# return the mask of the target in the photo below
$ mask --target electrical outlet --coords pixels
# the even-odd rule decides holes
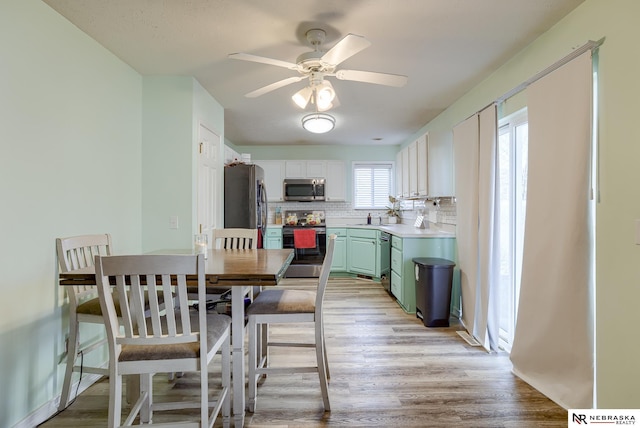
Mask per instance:
[[[178,229],[178,216],[171,216],[170,219],[169,224],[169,228],[172,229]]]

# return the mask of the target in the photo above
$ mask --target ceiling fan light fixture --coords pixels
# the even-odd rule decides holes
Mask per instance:
[[[305,115],[302,119],[302,124],[303,128],[310,132],[319,134],[328,132],[332,130],[335,126],[335,118],[329,114],[316,112],[309,114]]]
[[[308,103],[311,98],[313,92],[310,87],[305,87],[293,95],[292,98],[296,105],[303,109],[307,106]]]
[[[325,111],[329,109],[336,94],[331,84],[327,81],[323,81],[321,84],[316,87],[316,105],[320,111]]]

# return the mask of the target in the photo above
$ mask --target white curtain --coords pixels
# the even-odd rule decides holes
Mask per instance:
[[[498,343],[497,302],[498,296],[494,291],[498,286],[497,280],[498,246],[497,228],[496,170],[497,121],[495,105],[492,105],[454,128],[454,153],[456,177],[458,263],[461,275],[462,322],[469,333],[488,350],[497,350]]]
[[[521,287],[515,336],[511,354],[514,373],[565,408],[592,408],[594,383],[593,278],[592,271],[593,249],[593,204],[590,200],[592,81],[591,52],[587,52],[528,87],[529,151],[527,201]]]
[[[476,292],[478,268],[478,210],[479,122],[478,115],[474,115],[453,129],[454,160],[455,166],[455,190],[457,205],[457,223],[456,238],[458,249],[458,267],[460,271],[461,304],[462,308],[462,322],[469,333],[473,335],[473,328],[476,306]]]
[[[499,199],[497,195],[498,182],[496,173],[497,165],[497,119],[496,106],[492,105],[479,113],[479,172],[478,179],[479,197],[478,262],[478,283],[477,287],[475,317],[473,329],[473,336],[488,350],[497,351],[499,335],[498,295],[499,283],[499,226],[498,209]]]

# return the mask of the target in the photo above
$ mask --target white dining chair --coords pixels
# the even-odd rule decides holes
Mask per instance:
[[[194,255],[165,255],[97,256],[95,261],[99,298],[106,326],[109,349],[109,371],[110,377],[108,423],[109,428],[132,425],[139,416],[139,424],[153,424],[153,414],[158,411],[199,408],[197,420],[185,421],[184,426],[203,427],[212,427],[217,417],[221,412],[223,426],[228,427],[230,423],[230,316],[206,312],[206,305],[200,304],[198,311],[188,306],[187,277],[197,277],[198,300],[204,303],[206,296],[205,265],[204,254]],[[199,372],[200,393],[197,401],[189,402],[185,401],[156,403],[153,399],[153,377],[156,373],[169,371],[184,372]],[[122,425],[122,378],[126,375],[140,375],[139,396]],[[209,367],[217,352],[221,352],[222,387],[214,397],[210,397]],[[161,306],[158,299],[152,297],[163,295],[165,300],[175,297],[176,305]],[[122,315],[122,329],[115,308],[114,294],[119,298]],[[145,319],[144,293],[149,295],[149,317]],[[176,421],[161,426],[183,426]]]
[[[108,367],[92,367],[85,364],[76,364],[79,355],[83,355],[82,361],[86,354],[99,348],[106,343],[106,339],[91,343],[84,343],[80,337],[80,323],[104,324],[96,286],[77,285],[79,286],[64,286],[68,296],[69,318],[69,335],[67,341],[67,348],[66,365],[59,405],[59,410],[65,409],[71,401],[71,387],[74,372],[108,375]],[[61,272],[67,272],[87,267],[93,265],[95,255],[110,255],[112,244],[110,234],[92,234],[56,239],[57,256]]]
[[[230,228],[213,229],[212,240],[213,248],[218,249],[257,249],[257,240],[258,229]],[[209,307],[215,309],[218,304],[230,303],[230,295],[231,289],[228,287],[210,287],[207,288],[208,302]],[[193,287],[188,287],[188,291],[190,298],[195,297],[197,293],[197,289]],[[256,293],[260,290],[251,290]]]
[[[258,229],[229,228],[213,229],[213,239],[214,247],[220,249],[257,249],[257,240]]]
[[[316,291],[270,288],[263,290],[249,306],[246,313],[248,317],[249,355],[249,370],[247,407],[250,412],[255,412],[257,393],[257,383],[260,376],[272,373],[279,374],[287,374],[313,372],[318,373],[325,412],[330,410],[328,384],[327,380],[330,376],[324,334],[323,309],[323,302],[333,257],[336,235],[332,233],[328,238],[327,248],[320,274]],[[296,347],[310,347],[315,348],[316,358],[316,366],[294,367],[272,366],[268,354],[268,349],[273,346]],[[273,323],[314,323],[315,339],[312,343],[308,342],[270,342],[268,338],[268,325]],[[261,334],[259,326],[263,329]]]

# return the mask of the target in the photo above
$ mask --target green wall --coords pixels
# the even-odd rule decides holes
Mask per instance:
[[[34,0],[2,0],[0,4],[0,196],[1,201],[0,244],[0,395],[0,427],[11,427],[60,393],[63,366],[58,364],[63,354],[64,334],[67,330],[63,291],[56,285],[57,263],[54,238],[79,234],[111,232],[117,252],[140,252],[142,190],[140,181],[141,143],[142,80],[141,76],[42,2]]]
[[[640,14],[640,3],[636,0],[586,0],[583,4],[437,117],[405,142],[403,147],[423,132],[448,132],[457,124],[496,99],[590,40],[606,39],[599,51],[599,170],[600,199],[596,211],[596,377],[597,407],[602,408],[640,408],[640,396],[637,391],[640,378],[640,343],[633,335],[640,323],[640,312],[637,308],[640,301],[640,270],[637,265],[640,258],[640,245],[635,245],[635,221],[640,218],[640,199],[638,195],[640,147],[640,128],[635,120],[640,96],[640,58],[637,54],[637,42],[640,38],[640,28],[637,24],[637,18]],[[505,111],[516,111],[522,104],[522,96],[506,103]],[[512,108],[509,103],[519,104]]]
[[[0,48],[2,63],[0,71],[0,194],[2,201],[0,232],[0,291],[3,297],[0,305],[0,427],[32,426],[54,413],[64,371],[64,340],[68,330],[67,309],[64,291],[57,284],[58,267],[55,252],[55,237],[111,232],[116,253],[136,253],[151,249],[191,246],[195,217],[196,149],[199,123],[203,124],[224,137],[223,108],[191,77],[143,77],[39,0],[2,0],[0,4]],[[83,330],[83,337],[94,339],[104,334],[104,329],[96,327]],[[106,362],[105,352],[86,356],[85,363]],[[179,230],[169,229],[169,215],[179,215]]]
[[[196,209],[197,195],[196,191],[197,165],[196,159],[199,125],[203,124],[223,137],[223,107],[209,95],[196,80],[190,77],[162,76],[146,76],[143,80],[142,196],[142,250],[147,251],[163,248],[189,248],[192,244],[193,234],[196,229]],[[169,229],[169,220],[171,216],[178,216],[179,229]],[[219,157],[224,149],[221,143]],[[219,184],[223,177],[221,172],[218,180]]]

